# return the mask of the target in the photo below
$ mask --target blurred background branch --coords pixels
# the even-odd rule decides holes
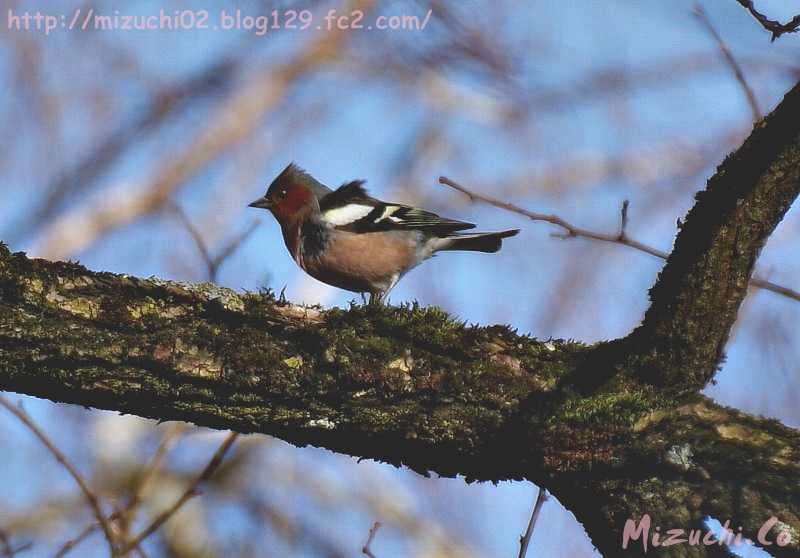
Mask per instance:
[[[699,20],[717,44],[722,55],[731,68],[745,95],[752,112],[753,120],[755,123],[762,117],[762,113],[755,95],[744,74],[743,70],[730,50],[711,22],[705,10],[701,4],[696,4],[694,9]]]

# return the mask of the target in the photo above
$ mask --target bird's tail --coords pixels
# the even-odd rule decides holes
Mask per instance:
[[[438,250],[448,250],[475,251],[491,253],[497,252],[501,247],[503,238],[512,237],[519,233],[519,229],[512,229],[498,232],[478,233],[457,233],[441,239],[442,243]]]

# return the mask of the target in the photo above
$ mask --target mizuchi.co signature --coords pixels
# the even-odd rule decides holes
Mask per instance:
[[[726,520],[722,527],[721,532],[717,535],[711,530],[673,528],[662,532],[661,527],[657,526],[651,530],[651,519],[648,514],[644,514],[638,523],[632,519],[627,520],[624,527],[622,537],[622,548],[627,549],[631,541],[641,541],[644,552],[648,552],[648,547],[657,548],[683,544],[695,546],[727,545],[731,546],[746,545],[753,545],[754,541],[743,537],[741,526],[734,532],[730,527],[730,520]],[[768,547],[774,544],[780,547],[784,547],[796,541],[797,533],[789,526],[779,521],[777,517],[772,517],[763,523],[757,534],[756,541],[761,547]],[[769,536],[774,527],[775,533],[774,537]]]

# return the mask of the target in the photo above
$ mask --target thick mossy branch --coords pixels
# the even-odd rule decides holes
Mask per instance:
[[[485,479],[505,475],[521,477],[525,471],[518,456],[497,460],[494,446],[501,442],[512,420],[532,396],[555,401],[559,380],[586,357],[587,347],[566,341],[541,342],[518,334],[503,326],[471,328],[438,310],[409,307],[356,306],[348,311],[298,307],[280,302],[269,294],[241,294],[209,284],[191,285],[91,272],[78,265],[31,259],[0,250],[0,387],[53,399],[134,413],[160,419],[181,419],[212,426],[270,433],[299,444],[310,443],[364,457],[375,457],[422,471],[434,470],[447,474],[462,473]]]
[[[649,379],[662,385],[680,385],[689,392],[700,389],[711,379],[722,356],[724,347],[742,301],[757,258],[765,242],[800,192],[800,84],[797,84],[770,115],[756,124],[752,133],[743,145],[720,165],[705,190],[697,194],[697,202],[687,216],[676,239],[675,247],[650,294],[652,303],[637,334],[638,345],[633,352],[658,366],[645,366]]]
[[[683,529],[682,538],[687,539],[689,529],[709,530],[705,519],[714,518],[724,524],[727,520],[733,532],[758,544],[759,532],[772,516],[778,519],[764,537],[770,543],[769,551],[773,556],[798,557],[800,534],[800,437],[800,433],[777,422],[753,417],[732,409],[717,405],[704,397],[696,396],[668,412],[657,411],[645,416],[637,423],[623,459],[627,464],[624,470],[611,472],[600,480],[580,475],[567,481],[559,480],[554,488],[560,499],[584,525],[599,549],[614,549],[602,552],[604,556],[656,556],[682,557],[724,555],[717,543],[711,548],[702,545],[677,544],[671,547],[653,548],[652,537],[659,526],[661,542],[667,539],[667,529]],[[625,552],[621,552],[623,526],[628,519],[639,521],[646,513],[652,520],[647,554],[640,539],[632,541]],[[792,543],[780,547],[776,542],[779,531],[786,531]],[[586,505],[586,500],[597,503],[594,507]]]
[[[605,556],[616,556],[625,519],[649,512],[655,524],[690,528],[707,514],[742,521],[745,529],[773,515],[800,533],[798,485],[800,457],[797,433],[770,421],[748,417],[698,398],[675,400],[625,370],[608,372],[607,363],[620,360],[624,341],[589,346],[567,341],[538,341],[502,326],[470,327],[433,308],[356,306],[348,310],[308,308],[282,303],[269,294],[241,294],[209,284],[193,285],[88,271],[80,265],[29,259],[0,245],[0,389],[164,420],[183,420],[213,427],[271,434],[298,445],[311,444],[354,455],[408,466],[421,473],[460,474],[478,480],[528,479],[551,489],[574,512]],[[604,381],[585,383],[593,371]]]

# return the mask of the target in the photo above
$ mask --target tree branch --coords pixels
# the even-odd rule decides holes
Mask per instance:
[[[238,436],[238,433],[232,432],[224,440],[205,467],[197,477],[181,495],[171,506],[160,513],[147,527],[124,546],[121,553],[124,556],[135,548],[156,531],[175,514],[191,499],[199,494],[199,485],[211,478],[211,477],[221,464],[226,454]]]
[[[52,399],[167,420],[184,420],[212,427],[271,434],[298,445],[311,444],[350,454],[408,466],[421,473],[463,474],[472,480],[528,479],[547,488],[571,508],[601,551],[618,549],[623,516],[644,510],[664,525],[700,522],[711,509],[719,516],[739,518],[732,494],[770,492],[770,500],[752,508],[753,521],[773,515],[800,530],[788,511],[800,506],[800,489],[795,482],[800,470],[798,433],[769,421],[747,417],[702,399],[671,398],[623,370],[603,386],[581,381],[588,367],[599,372],[624,344],[616,343],[588,346],[566,341],[540,341],[516,334],[504,326],[468,327],[436,309],[357,306],[347,311],[300,307],[280,302],[269,294],[241,294],[209,284],[189,285],[88,271],[75,264],[32,260],[0,248],[0,388]],[[700,492],[699,503],[644,506],[655,487],[649,479],[670,476],[672,490],[697,490],[707,470],[715,480],[714,490]],[[669,463],[675,446],[690,448],[695,468],[674,472]],[[741,476],[746,462],[728,457],[749,449],[757,453],[758,476]],[[602,495],[607,505],[600,509],[592,498]],[[689,425],[704,435],[694,440]]]
[[[517,558],[525,558],[530,543],[534,528],[543,504],[547,499],[547,492],[543,489],[539,487],[537,496],[529,522],[524,535],[520,537],[520,550]]]
[[[435,308],[355,306],[347,310],[300,307],[277,300],[272,294],[241,294],[209,284],[193,285],[89,271],[76,264],[29,259],[0,245],[0,389],[166,420],[183,420],[218,428],[275,435],[297,445],[315,444],[340,452],[407,466],[420,473],[461,474],[469,480],[527,479],[552,492],[577,516],[601,553],[618,556],[625,521],[647,515],[664,530],[697,528],[710,516],[741,524],[743,535],[755,541],[763,524],[773,516],[781,520],[771,528],[789,535],[788,545],[769,547],[773,556],[795,556],[800,549],[800,433],[776,422],[751,416],[717,405],[698,393],[716,368],[761,247],[800,190],[800,84],[771,115],[761,121],[745,144],[723,163],[687,217],[665,267],[651,292],[652,304],[641,326],[626,338],[590,346],[562,340],[541,341],[517,334],[506,326],[469,327]],[[661,549],[664,556],[712,556],[720,547],[673,547]],[[638,546],[625,555],[645,555]]]
[[[557,215],[538,213],[485,194],[479,194],[469,189],[447,177],[441,176],[438,182],[464,194],[473,202],[481,202],[515,214],[521,215],[533,221],[547,222],[562,228],[566,232],[552,235],[562,239],[579,238],[622,245],[653,256],[662,259],[666,260],[669,254],[652,246],[631,238],[627,234],[625,227],[627,223],[627,206],[623,205],[624,212],[619,233],[613,234],[590,230],[578,226]],[[750,286],[767,290],[800,302],[800,292],[759,277],[753,277],[750,282]]]
[[[53,443],[49,438],[33,421],[23,409],[14,406],[0,396],[0,405],[13,414],[34,434],[75,480],[90,506],[107,540],[112,556],[116,556],[117,550],[116,536],[112,527],[106,519],[101,507],[100,501],[83,477],[66,457]]]
[[[371,551],[371,544],[377,532],[381,525],[377,520],[372,526],[369,531],[367,540],[362,548],[362,553],[370,558],[376,558],[375,554]]]
[[[796,84],[772,113],[756,125],[751,135],[739,149],[725,159],[704,190],[696,195],[696,203],[687,216],[676,238],[674,249],[650,294],[652,303],[634,337],[641,343],[637,356],[647,353],[651,363],[659,359],[662,371],[655,380],[664,382],[685,383],[694,388],[701,387],[711,379],[722,357],[724,347],[751,278],[756,261],[765,242],[800,192],[800,84]]]
[[[800,26],[800,15],[795,16],[788,22],[783,24],[777,21],[768,18],[757,10],[753,4],[752,0],[737,0],[739,4],[748,10],[751,14],[766,30],[770,31],[772,35],[771,40],[774,41],[782,35],[786,33],[792,33],[797,31]]]

